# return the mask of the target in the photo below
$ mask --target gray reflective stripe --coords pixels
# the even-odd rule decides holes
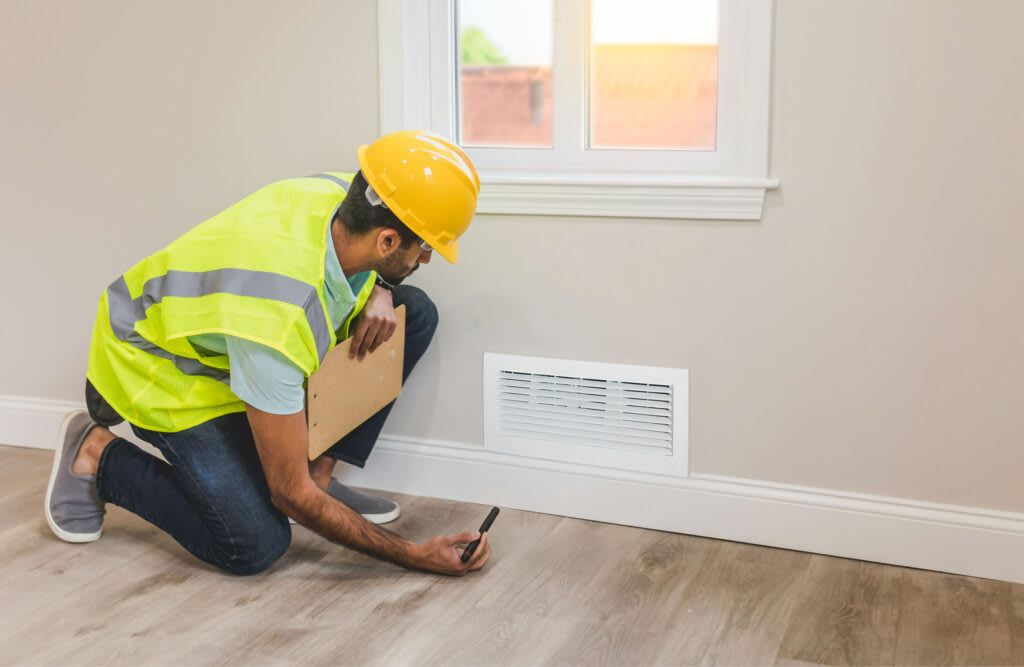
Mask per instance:
[[[131,299],[129,290],[122,275],[108,287],[108,306],[111,328],[118,339],[146,352],[171,361],[177,368],[187,375],[204,376],[226,384],[230,384],[230,376],[226,371],[209,367],[196,360],[175,355],[151,343],[134,330],[134,322],[145,317],[144,308],[140,317],[135,318],[135,312],[142,301]]]
[[[346,194],[349,187],[349,183],[337,177],[330,174],[322,173],[308,177],[311,178],[321,178],[333,181],[339,185],[344,189]]]
[[[226,372],[208,367],[195,360],[178,357],[153,345],[135,332],[135,323],[145,319],[146,310],[166,297],[199,297],[215,293],[226,293],[238,296],[264,298],[288,303],[302,308],[313,334],[319,359],[323,359],[330,346],[331,335],[325,312],[316,289],[312,286],[297,279],[271,272],[229,268],[203,272],[188,272],[172,270],[163,275],[151,278],[144,284],[142,294],[132,299],[123,275],[107,288],[111,327],[118,338],[146,351],[171,360],[186,374],[213,377],[212,372],[228,377]],[[152,348],[160,349],[160,353],[153,352]]]

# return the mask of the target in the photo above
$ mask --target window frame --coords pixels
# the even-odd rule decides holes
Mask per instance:
[[[768,174],[771,58],[773,0],[720,0],[718,139],[716,150],[586,149],[588,36],[588,0],[554,0],[555,24],[553,33],[554,147],[466,147],[480,173],[482,185],[478,213],[695,219],[760,220],[766,190],[779,186]],[[450,137],[457,137],[457,41],[454,34],[454,0],[378,0],[378,48],[381,133],[410,128],[428,129]]]

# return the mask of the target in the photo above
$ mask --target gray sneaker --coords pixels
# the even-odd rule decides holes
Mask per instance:
[[[349,488],[332,478],[329,483],[327,493],[362,515],[368,521],[375,524],[383,524],[397,519],[400,513],[400,507],[396,502],[383,498],[358,492]],[[295,524],[295,520],[289,519],[290,523]]]
[[[46,493],[44,510],[50,528],[60,539],[75,543],[93,542],[101,536],[104,513],[104,503],[99,499],[95,475],[75,474],[70,470],[86,436],[95,424],[85,409],[69,413],[64,419],[60,428],[52,469]]]
[[[396,502],[384,498],[358,492],[348,488],[333,478],[329,481],[328,494],[337,499],[359,513],[368,521],[375,524],[383,524],[397,519],[400,513],[400,507]]]

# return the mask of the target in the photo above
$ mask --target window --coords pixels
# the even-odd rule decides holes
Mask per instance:
[[[767,175],[771,22],[771,0],[378,0],[382,132],[420,126],[456,139],[474,159],[483,181],[479,212],[716,219],[760,219],[765,189],[778,185]]]

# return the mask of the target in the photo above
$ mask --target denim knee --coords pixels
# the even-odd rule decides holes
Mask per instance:
[[[282,513],[279,518],[260,523],[260,531],[226,549],[220,564],[221,568],[232,574],[241,575],[253,575],[264,571],[284,554],[290,546],[292,533],[287,519]]]

